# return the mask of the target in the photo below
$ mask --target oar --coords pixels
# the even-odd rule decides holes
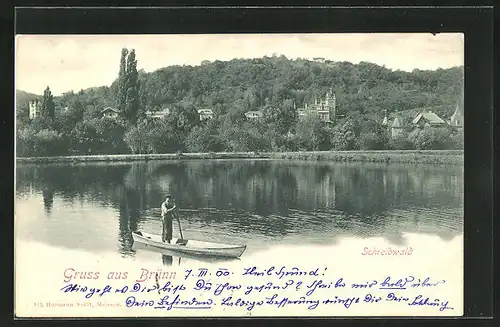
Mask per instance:
[[[177,212],[175,212],[175,215],[178,222],[179,230],[181,238],[179,239],[177,239],[176,244],[179,245],[186,245],[188,241],[189,240],[184,240],[183,237],[181,225],[180,220],[178,216]]]

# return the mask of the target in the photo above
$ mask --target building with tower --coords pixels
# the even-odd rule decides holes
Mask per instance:
[[[34,119],[41,116],[42,104],[40,100],[36,99],[37,100],[30,100],[29,103],[29,115],[30,119]]]
[[[318,115],[322,121],[330,123],[334,121],[336,113],[336,97],[334,92],[332,88],[330,88],[323,99],[314,98],[315,99],[313,104],[305,104],[304,108],[299,108],[297,109],[299,117],[303,117],[312,114]]]
[[[458,103],[454,112],[450,118],[450,123],[449,121],[450,126],[457,128],[462,128],[464,123],[464,117],[462,108]]]
[[[403,131],[403,126],[399,118],[400,117],[396,117],[393,122],[391,126],[391,137],[394,138],[395,138],[402,134],[404,130]]]

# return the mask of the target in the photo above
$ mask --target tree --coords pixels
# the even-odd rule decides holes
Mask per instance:
[[[460,130],[455,130],[450,137],[451,145],[453,149],[464,149],[464,136],[463,129],[458,129]]]
[[[100,146],[100,139],[93,123],[96,120],[85,120],[76,124],[74,128],[70,131],[70,142],[69,149],[70,153],[75,154],[85,155],[90,154],[96,154]]]
[[[298,121],[296,128],[296,140],[299,150],[306,151],[316,151],[320,150],[321,145],[325,142],[326,132],[325,134],[323,123],[317,115],[308,115]]]
[[[55,118],[56,129],[68,136],[75,127],[77,123],[83,120],[83,115],[84,109],[81,103],[77,97],[74,97],[71,101],[67,111],[62,113],[61,115]]]
[[[34,139],[34,156],[46,156],[63,155],[67,153],[67,146],[63,135],[53,130],[44,129],[35,134]]]
[[[448,149],[452,147],[451,142],[450,136],[451,132],[448,128],[442,127],[427,127],[422,129],[415,129],[410,135],[410,139],[417,150],[437,150]]]
[[[124,48],[121,53],[119,73],[117,84],[116,97],[116,103],[118,108],[128,123],[135,124],[139,113],[140,101],[140,97],[137,66],[137,62],[134,48],[130,51]]]
[[[409,137],[408,133],[404,132],[403,132],[392,138],[390,140],[389,145],[390,149],[397,150],[410,150],[414,148],[414,146],[412,142],[409,138]]]
[[[371,119],[360,122],[359,142],[358,147],[363,150],[381,150],[389,148],[389,133],[386,128],[379,123],[375,119]]]
[[[132,153],[172,153],[182,148],[182,145],[177,138],[171,124],[162,118],[161,120],[143,120],[128,129],[124,136],[124,140],[130,149]]]
[[[173,106],[171,113],[167,116],[166,120],[173,134],[172,136],[176,139],[179,144],[179,150],[183,149],[185,145],[185,141],[188,135],[192,128],[200,124],[199,115],[195,107],[191,105],[187,104],[183,105]]]
[[[172,153],[183,149],[185,140],[184,138],[180,139],[178,134],[172,123],[164,119],[159,120],[155,120],[151,122],[149,130],[147,134],[150,146],[148,147],[152,153]]]
[[[332,150],[352,150],[356,149],[356,135],[354,130],[355,128],[354,124],[350,122],[347,122],[342,125],[337,125],[332,131],[331,138]]]
[[[38,132],[43,129],[52,130],[54,130],[54,120],[50,118],[43,115],[39,116],[41,117],[36,117],[35,119],[31,121],[30,128],[31,128],[36,132]]]
[[[126,143],[124,142],[125,126],[125,122],[118,119],[111,119],[106,118],[102,119],[96,119],[92,122],[99,140],[99,145],[98,149],[99,153],[108,154],[115,154],[128,153]]]
[[[277,131],[281,134],[285,134],[289,132],[291,128],[295,125],[298,119],[298,114],[293,105],[293,100],[288,99],[281,103],[274,105],[269,104],[264,107],[263,112],[265,120],[269,123],[275,124]]]
[[[381,130],[380,125],[385,109],[390,113],[398,110],[398,116],[410,120],[425,107],[447,120],[453,112],[463,89],[463,66],[433,71],[417,71],[412,72],[394,71],[368,63],[314,62],[303,59],[291,60],[278,56],[252,59],[236,59],[225,62],[217,61],[199,66],[171,66],[148,73],[137,70],[136,51],[123,48],[121,52],[118,78],[111,86],[93,87],[76,93],[70,92],[57,97],[45,91],[45,112],[34,120],[29,119],[28,102],[41,96],[16,91],[16,105],[19,153],[34,153],[36,135],[43,130],[56,132],[58,136],[45,131],[40,135],[42,139],[57,142],[58,138],[72,141],[66,146],[74,153],[122,153],[128,151],[134,141],[144,137],[144,146],[133,146],[136,152],[161,153],[187,149],[191,151],[281,151],[314,149],[325,150],[381,149],[386,148],[400,149],[413,148],[415,143],[420,148],[463,148],[463,137],[458,130],[454,132],[425,132],[405,138],[387,139],[391,131]],[[295,104],[299,107],[311,104],[315,96],[321,96],[334,85],[337,99],[337,114],[352,122],[346,125],[336,119],[334,127],[304,121],[299,124]],[[118,107],[127,123],[120,127],[102,120],[102,109],[108,106]],[[144,110],[160,110],[167,107],[174,111],[165,119],[148,122],[134,131],[133,126],[144,123]],[[198,122],[197,108],[212,108],[216,116],[209,122]],[[262,110],[265,119],[247,120],[244,113],[250,110]],[[53,110],[54,106],[69,107],[68,113],[54,117]],[[130,142],[124,143],[125,134]]]
[[[121,112],[125,112],[125,107],[127,91],[128,76],[127,75],[127,65],[126,61],[127,61],[128,50],[124,47],[121,52],[118,81],[118,87],[116,97],[117,107]]]
[[[149,129],[146,123],[142,122],[132,127],[124,134],[124,140],[129,147],[132,153],[137,154],[149,153],[151,148],[150,146],[150,142],[148,133]]]
[[[190,132],[187,137],[186,142],[186,147],[188,151],[193,152],[218,152],[223,150],[223,145],[220,139],[219,135],[218,120],[212,119],[203,124],[200,126],[195,126]]]
[[[49,129],[43,129],[36,131],[29,127],[18,132],[16,136],[17,140],[16,149],[16,156],[31,156],[33,157],[44,156],[66,155],[68,151],[68,146],[64,137],[64,136],[56,131]]]
[[[32,156],[34,153],[35,141],[35,137],[36,133],[33,129],[28,127],[29,128],[23,128],[18,130],[16,134],[16,156],[21,157],[25,157]]]
[[[54,119],[55,111],[55,107],[52,93],[51,92],[49,87],[48,85],[44,92],[42,100],[42,106],[41,110],[42,116],[43,116],[50,119]]]
[[[127,59],[126,68],[126,74],[127,78],[126,85],[125,117],[130,123],[135,124],[139,110],[139,87],[138,82],[137,61],[135,55],[135,50],[132,49],[128,55]]]

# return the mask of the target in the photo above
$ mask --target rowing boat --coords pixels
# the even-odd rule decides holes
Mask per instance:
[[[161,235],[156,235],[138,231],[136,232],[132,232],[134,242],[138,242],[144,244],[164,249],[184,253],[198,255],[216,256],[225,257],[232,257],[237,258],[241,256],[246,249],[246,245],[234,245],[201,241],[181,239],[172,239],[170,243],[162,242]]]

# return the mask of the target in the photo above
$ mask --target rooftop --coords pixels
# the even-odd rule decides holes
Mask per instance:
[[[213,110],[211,109],[199,109],[198,112],[200,114],[213,114]]]
[[[427,121],[432,124],[445,124],[445,121],[438,116],[434,113],[430,111],[426,112],[419,113],[415,118],[414,117],[413,124],[417,124],[421,119],[425,119]]]
[[[109,107],[104,108],[101,112],[102,112],[102,113],[110,111],[112,111],[116,113],[119,113],[120,111],[116,109]]]
[[[264,114],[260,111],[249,111],[245,113],[245,116],[261,116]]]
[[[393,122],[392,127],[394,128],[398,128],[402,127],[401,121],[400,121],[399,117],[396,117]]]

